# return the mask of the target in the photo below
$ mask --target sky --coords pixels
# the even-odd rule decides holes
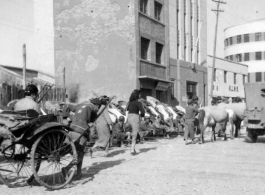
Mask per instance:
[[[220,13],[219,18],[217,37],[216,57],[224,58],[224,29],[228,27],[254,20],[258,19],[265,18],[265,0],[223,0],[227,4],[221,4],[220,9],[222,9],[225,11]],[[211,11],[211,9],[216,9],[217,7],[216,3],[211,0],[207,0],[207,38],[208,36],[207,51],[208,55],[213,55],[215,25],[216,23],[216,16],[215,12]]]

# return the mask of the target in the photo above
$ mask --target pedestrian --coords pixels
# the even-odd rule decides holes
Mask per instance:
[[[104,156],[106,157],[108,156],[109,146],[111,134],[110,135],[110,130],[112,130],[112,121],[110,117],[108,112],[108,108],[106,108],[102,114],[97,120],[95,124],[96,129],[98,137],[98,138],[92,148],[90,148],[90,156],[92,157],[93,152],[95,152],[97,148],[102,148],[106,151],[105,152]],[[101,106],[99,113],[103,108],[104,110],[105,106]]]
[[[82,103],[77,105],[75,111],[75,115],[73,116],[73,120],[70,126],[74,131],[69,131],[69,135],[73,141],[76,141],[80,136],[82,134],[89,128],[88,124],[94,122],[97,118],[97,113],[102,103],[102,102],[99,98],[95,98],[88,101],[86,101]],[[65,179],[67,179],[68,173],[74,165],[77,165],[77,171],[76,180],[81,179],[82,176],[81,171],[85,149],[86,142],[89,135],[83,135],[80,140],[75,144],[76,146],[78,156],[77,163],[75,159],[67,165],[68,166],[62,168],[62,174],[64,175]]]
[[[198,111],[198,109],[193,106],[193,101],[194,100],[190,99],[187,101],[188,105],[186,108],[185,121],[185,129],[184,138],[186,142],[186,146],[188,143],[188,135],[192,141],[193,145],[195,143],[194,136],[194,128],[195,128],[194,124],[195,120],[195,116],[197,115]]]
[[[18,99],[13,100],[8,103],[7,106],[8,110],[14,110],[14,107],[16,103],[20,100],[25,97],[25,94],[23,89],[19,89],[21,90],[18,90]]]
[[[140,117],[144,117],[145,115],[145,111],[141,102],[137,101],[140,99],[140,90],[135,89],[131,94],[129,100],[129,102],[127,106],[128,116],[127,122],[130,127],[131,127],[132,131],[132,141],[130,154],[135,155],[136,153],[135,149],[136,139],[137,135],[139,131],[139,123],[141,119]],[[139,118],[139,112],[141,113]]]

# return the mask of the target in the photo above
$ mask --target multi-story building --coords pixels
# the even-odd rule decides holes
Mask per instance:
[[[248,79],[249,82],[265,82],[265,67],[264,63],[265,59],[265,19],[261,19],[230,27],[224,30],[225,36],[225,57],[227,60],[239,62],[248,65],[249,76]]]
[[[248,66],[242,63],[229,61],[221,58],[216,57],[215,64],[214,74],[213,79],[213,97],[216,97],[221,96],[221,97],[230,99],[232,102],[232,98],[239,97],[244,100],[245,98],[244,85],[247,81],[248,73]],[[213,57],[212,56],[208,55],[207,59],[208,69],[208,86],[212,85],[211,84],[212,74],[213,61]],[[212,94],[210,92],[210,86],[208,94]]]
[[[170,41],[169,39],[170,51],[170,77],[174,82],[174,89],[172,98],[177,100],[182,106],[186,106],[186,98],[196,94],[202,101],[203,106],[207,104],[208,89],[207,82],[207,62],[206,64],[207,56],[207,5],[206,0],[171,0],[169,3],[169,32]]]
[[[177,99],[181,104],[185,104],[187,94],[194,93],[205,99],[205,88],[207,76],[206,69],[203,65],[206,59],[206,0],[169,0],[119,0],[114,3],[110,0],[63,1],[54,0],[55,49],[55,62],[56,74],[60,74],[62,69],[66,67],[66,82],[69,98],[73,101],[72,96],[78,97],[78,102],[88,98],[92,91],[100,94],[117,95],[118,99],[127,100],[132,90],[136,88],[141,89],[143,97],[150,95],[164,102],[169,103]],[[197,39],[200,30],[202,36]],[[198,48],[195,44],[198,39]]]

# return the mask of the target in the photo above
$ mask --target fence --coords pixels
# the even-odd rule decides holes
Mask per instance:
[[[10,101],[18,98],[18,91],[24,87],[21,85],[10,85],[5,83],[1,83],[3,84],[0,84],[0,108],[5,109],[7,105]],[[55,101],[60,102],[64,101],[65,91],[64,92],[63,88],[59,88],[53,87],[50,91],[48,86],[41,86],[41,92],[39,95],[41,98],[49,89],[49,91],[45,96],[40,103],[40,105],[42,108],[46,101]]]

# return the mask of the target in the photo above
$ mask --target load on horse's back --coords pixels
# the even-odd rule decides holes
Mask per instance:
[[[224,134],[226,140],[225,130],[228,119],[228,114],[224,108],[215,106],[205,106],[207,107],[203,107],[199,108],[199,113],[198,117],[200,130],[200,143],[203,143],[204,141],[203,135],[206,128],[208,127],[212,127],[212,132],[211,141],[216,140],[215,135],[215,129],[216,123],[220,123],[222,127],[222,131]]]

